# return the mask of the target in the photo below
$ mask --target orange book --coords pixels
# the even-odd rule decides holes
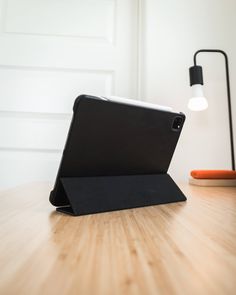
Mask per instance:
[[[192,170],[191,172],[191,176],[196,179],[236,179],[236,171],[232,170]]]

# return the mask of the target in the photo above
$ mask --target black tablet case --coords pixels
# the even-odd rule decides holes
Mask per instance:
[[[73,109],[73,117],[54,188],[50,195],[50,201],[59,211],[73,215],[80,215],[160,204],[186,200],[185,196],[167,173],[168,168],[176,146],[185,118],[184,114],[130,105],[104,100],[100,98],[81,94],[76,100]],[[176,119],[183,122],[176,128]]]

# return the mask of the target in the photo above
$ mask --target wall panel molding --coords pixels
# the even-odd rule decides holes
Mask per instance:
[[[0,70],[1,68],[4,69],[20,70],[39,71],[43,71],[64,72],[79,73],[96,74],[113,74],[114,72],[114,70],[110,70],[92,69],[79,68],[65,67],[59,67],[55,66],[55,67],[44,66],[30,65],[31,66],[26,65],[6,64],[0,64]]]
[[[57,154],[59,153],[60,155],[63,151],[63,149],[49,149],[43,148],[45,149],[35,148],[30,148],[6,147],[1,147],[0,145],[0,152],[13,152],[11,153],[19,152],[36,153]]]
[[[114,71],[94,70],[71,68],[44,67],[36,66],[12,65],[6,65],[0,64],[0,78],[1,82],[0,87],[0,95],[2,98],[0,101],[0,110],[12,112],[31,113],[71,113],[72,111],[74,101],[78,95],[82,94],[101,95],[110,95],[113,93],[114,85]]]
[[[70,124],[70,120],[58,120],[42,118],[12,117],[0,117],[0,147],[4,148],[37,149],[47,149],[52,150],[62,149],[65,143]]]
[[[46,120],[44,119],[53,120],[71,120],[72,116],[72,112],[70,113],[51,113],[43,112],[45,113],[37,112],[32,112],[14,111],[4,110],[0,110],[0,118],[6,118],[11,117],[15,118],[28,119],[41,119]]]
[[[92,0],[73,2],[73,5],[70,6],[67,0],[56,1],[56,0],[47,1],[27,0],[3,0],[3,6],[2,4],[3,14],[2,31],[6,34],[55,37],[70,38],[77,38],[83,41],[87,39],[96,42],[100,41],[106,43],[114,43],[114,31],[116,16],[116,0]],[[94,9],[90,9],[92,5]]]

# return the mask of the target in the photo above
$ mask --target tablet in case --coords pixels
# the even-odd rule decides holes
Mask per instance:
[[[81,95],[75,100],[72,120],[54,187],[50,195],[50,202],[57,207],[57,211],[68,213],[74,216],[160,204],[187,200],[186,198],[167,172],[185,120],[184,114],[140,105],[133,105],[123,102],[113,101],[109,99],[86,95]]]

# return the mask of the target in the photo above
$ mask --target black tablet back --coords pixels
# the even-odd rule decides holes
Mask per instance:
[[[166,174],[181,132],[185,117],[182,113],[177,113],[166,111],[147,108],[108,101],[93,96],[82,95],[76,99],[73,110],[74,113],[54,188],[50,196],[50,202],[56,206],[62,206],[69,203],[64,193],[60,179],[68,177],[109,176],[126,175],[161,174]]]

